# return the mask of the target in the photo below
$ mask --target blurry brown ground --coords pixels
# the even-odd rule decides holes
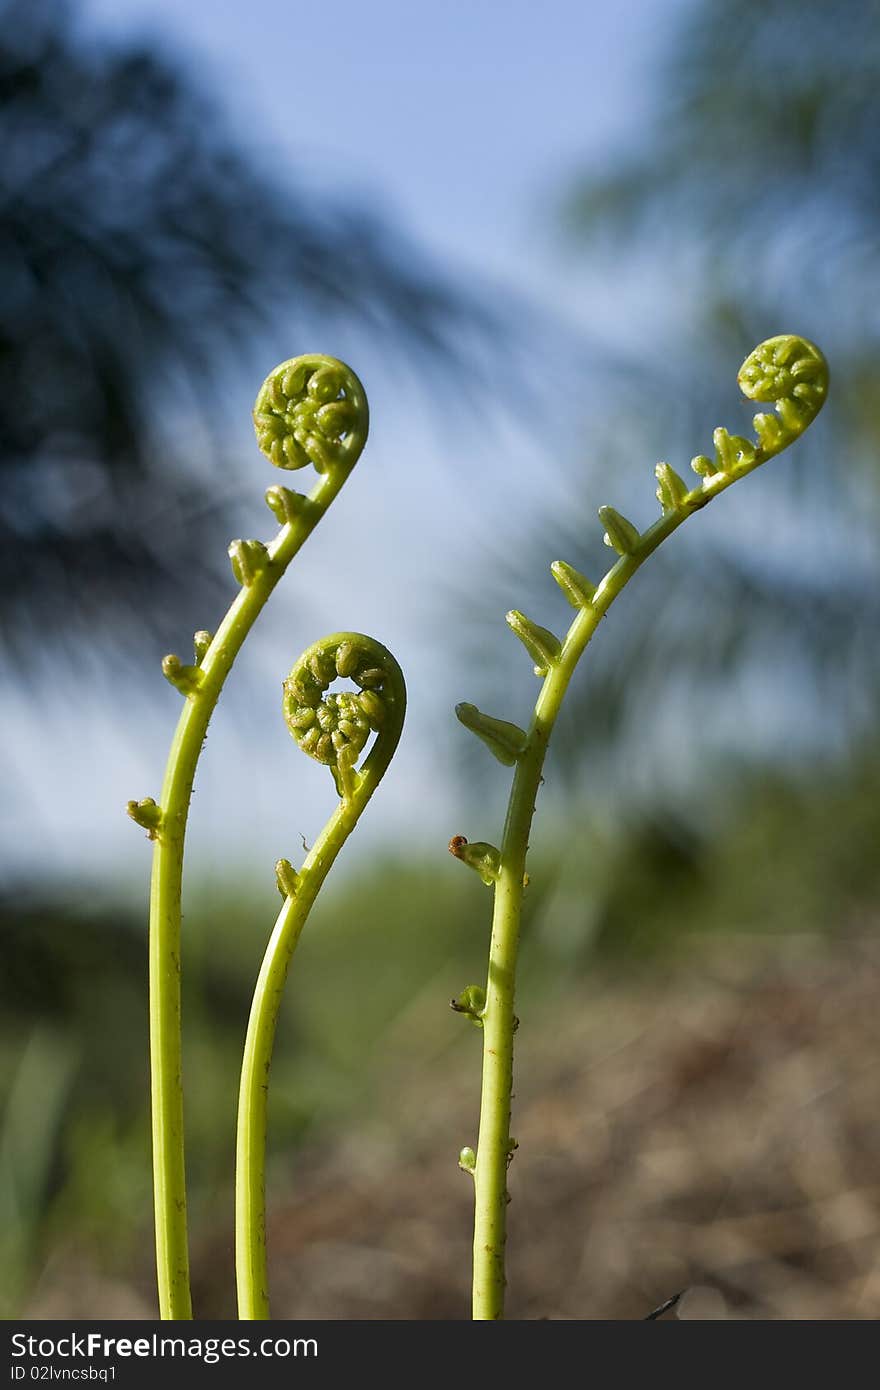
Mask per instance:
[[[684,1318],[811,1319],[877,1318],[880,1311],[880,942],[868,935],[831,944],[800,937],[766,942],[717,938],[683,965],[664,965],[629,981],[603,973],[567,997],[563,1016],[541,1007],[520,1028],[514,1128],[520,1147],[510,1173],[509,1318],[640,1319],[674,1293],[687,1288],[678,1313]],[[275,1316],[279,1318],[460,1318],[468,1316],[470,1179],[455,1167],[460,1145],[474,1141],[478,1039],[474,1029],[473,1067],[443,1055],[429,1064],[402,1044],[370,1123],[297,1152],[274,1171],[270,1238]],[[153,1317],[151,1249],[145,1232],[142,1258],[128,1277],[109,1277],[75,1250],[56,1249],[40,1276],[24,1314],[33,1317]],[[200,1317],[233,1316],[229,1208],[208,1231],[203,1223],[194,1250],[194,1292]]]

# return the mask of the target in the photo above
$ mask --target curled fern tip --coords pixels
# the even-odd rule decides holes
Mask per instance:
[[[363,448],[368,432],[368,406],[363,386],[352,370],[335,358],[314,354],[293,358],[281,364],[267,377],[256,399],[253,415],[258,446],[276,467],[293,470],[312,464],[320,474],[339,466],[351,468]]]
[[[373,732],[391,735],[396,745],[405,706],[405,689],[400,669],[390,652],[373,639],[357,633],[337,633],[311,646],[294,666],[284,684],[283,711],[288,728],[303,752],[331,768],[341,795],[347,796],[352,789],[355,765]],[[350,679],[359,689],[327,693],[337,678]]]
[[[755,416],[755,427],[766,455],[777,452],[805,429],[819,412],[827,396],[829,377],[828,365],[820,349],[807,339],[793,335],[779,335],[763,342],[747,357],[738,374],[738,383],[744,395],[751,400],[775,404],[778,420],[766,415]]]

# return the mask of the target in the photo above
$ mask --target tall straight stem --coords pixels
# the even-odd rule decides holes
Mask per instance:
[[[480,1320],[501,1319],[504,1313],[507,1194],[507,1170],[512,1156],[510,1122],[515,1026],[515,977],[519,943],[522,896],[529,837],[548,744],[574,668],[609,606],[650,553],[675,529],[689,512],[667,513],[641,537],[638,552],[622,556],[605,577],[589,605],[578,611],[557,658],[544,679],[522,754],[518,757],[504,832],[495,896],[483,1025],[483,1061],[479,1135],[475,1168],[475,1214],[473,1272],[473,1318]],[[704,491],[701,498],[721,490],[720,484]]]
[[[236,1149],[235,1216],[236,1278],[240,1320],[266,1320],[270,1318],[266,1237],[265,1176],[269,1078],[278,1018],[289,965],[315,898],[342,847],[354,827],[364,801],[360,803],[340,802],[303,864],[296,893],[285,900],[272,932],[256,985],[247,1029],[240,1083]]]
[[[744,394],[751,400],[774,403],[775,413],[754,415],[755,444],[720,428],[714,432],[715,460],[699,455],[692,464],[704,482],[690,491],[667,464],[657,465],[658,495],[665,512],[643,535],[611,509],[599,509],[608,526],[607,538],[622,555],[594,592],[557,576],[579,610],[558,653],[546,662],[547,671],[516,768],[498,866],[485,1007],[482,1012],[484,1047],[479,1141],[473,1170],[475,1183],[475,1220],[473,1317],[480,1319],[501,1319],[504,1309],[507,1188],[506,1173],[511,1158],[510,1105],[512,1092],[515,982],[523,885],[529,835],[548,742],[571,676],[600,619],[643,562],[686,518],[732,484],[787,447],[806,429],[824,403],[828,385],[828,366],[816,345],[789,334],[762,342],[744,362],[737,377]]]
[[[268,550],[269,562],[237,596],[200,663],[202,675],[198,688],[187,697],[170,749],[160,798],[161,822],[155,834],[150,903],[150,1035],[154,1200],[158,1292],[161,1319],[187,1320],[192,1317],[189,1271],[183,1113],[180,973],[182,881],[186,824],[197,762],[214,708],[234,659],[276,584],[343,484],[351,469],[339,466],[323,475],[295,519],[284,526]]]

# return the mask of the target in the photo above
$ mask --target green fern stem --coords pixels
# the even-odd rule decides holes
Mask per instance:
[[[551,649],[545,639],[550,636],[515,612],[507,620],[524,642],[543,681],[528,731],[522,734],[494,885],[494,908],[484,1009],[479,1013],[483,1031],[482,1088],[478,1148],[463,1166],[474,1175],[475,1193],[473,1318],[500,1319],[504,1312],[507,1193],[507,1171],[516,1145],[509,1134],[513,1074],[515,981],[528,844],[548,744],[572,675],[601,619],[645,560],[695,511],[793,442],[813,419],[827,396],[828,367],[818,349],[803,339],[783,335],[760,345],[744,363],[737,379],[749,398],[774,403],[776,415],[755,415],[756,442],[715,431],[716,456],[697,456],[691,465],[704,481],[692,490],[664,463],[655,470],[663,516],[643,533],[609,507],[600,509],[607,541],[621,556],[595,589],[571,567],[557,561],[552,568],[556,580],[578,611],[562,643]],[[491,745],[493,720],[467,705],[462,721]],[[511,762],[509,734],[495,751],[502,762]]]
[[[341,799],[297,874],[285,859],[276,866],[278,885],[285,899],[270,938],[254,993],[245,1042],[239,1094],[235,1189],[236,1273],[239,1315],[242,1320],[264,1320],[270,1317],[266,1239],[265,1176],[269,1076],[279,1013],[290,962],[316,897],[343,846],[388,767],[401,735],[406,703],[403,674],[391,653],[378,642],[359,633],[337,633],[313,645],[300,659],[285,683],[284,708],[288,725],[303,750],[330,767]],[[336,676],[350,677],[360,691],[327,697],[325,691]],[[360,771],[354,765],[372,731],[377,737]]]
[[[311,354],[282,363],[266,380],[255,403],[254,420],[259,446],[276,466],[294,470],[311,463],[321,476],[307,497],[279,486],[268,489],[266,502],[283,527],[269,546],[257,541],[234,541],[229,549],[233,572],[241,588],[215,635],[200,631],[195,637],[196,665],[184,666],[175,655],[164,658],[163,673],[184,695],[185,703],[169,752],[159,805],[149,798],[128,804],[128,814],[146,829],[154,844],[150,902],[150,1040],[155,1227],[160,1316],[164,1319],[192,1318],[189,1272],[182,1074],[180,962],[182,881],[186,825],[197,763],[213,711],[237,654],[277,583],[342,487],[366,443],[369,412],[363,387],[349,367],[332,358]]]

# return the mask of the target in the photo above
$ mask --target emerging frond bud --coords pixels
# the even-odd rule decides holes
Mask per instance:
[[[360,780],[360,775],[356,769],[358,754],[355,744],[351,743],[340,747],[337,752],[337,757],[335,765],[331,765],[331,770],[336,786],[337,792],[343,800],[349,800],[353,795]]]
[[[174,654],[168,654],[163,658],[162,667],[163,675],[179,692],[186,696],[194,695],[198,690],[201,683],[204,678],[204,673],[199,666],[181,664],[179,657]]]
[[[640,539],[640,532],[631,522],[610,505],[598,508],[598,515],[605,528],[604,543],[622,556],[631,554],[637,549]]]
[[[584,575],[564,561],[554,561],[550,566],[553,577],[562,590],[571,606],[577,609],[587,608],[591,605],[596,589]]]
[[[451,854],[477,872],[484,884],[490,886],[496,882],[500,869],[500,851],[494,846],[485,842],[469,842],[463,835],[456,835],[450,840],[448,848]]]
[[[267,547],[259,540],[246,540],[236,539],[229,544],[228,551],[234,576],[237,582],[244,587],[249,587],[270,562]]]
[[[528,739],[526,732],[515,724],[488,716],[471,703],[459,703],[455,708],[456,717],[467,728],[479,737],[502,764],[509,766],[514,764],[526,747]]]
[[[309,505],[309,499],[304,495],[282,486],[275,486],[268,488],[265,494],[266,504],[281,525],[292,523],[305,513]]]
[[[511,610],[506,615],[506,622],[523,644],[535,664],[534,668],[536,676],[544,677],[561,652],[561,644],[554,634],[547,629],[533,622],[517,610]]]
[[[451,1001],[451,1007],[454,1011],[468,1016],[477,1027],[483,1027],[482,1015],[486,1004],[486,996],[485,991],[480,985],[468,985],[459,996]]]
[[[127,815],[137,824],[147,830],[149,839],[155,839],[160,828],[162,820],[162,809],[153,798],[148,797],[138,801],[132,800],[128,801],[126,808]]]
[[[770,456],[781,451],[786,442],[786,434],[780,421],[775,415],[767,413],[758,413],[753,418],[753,426],[760,446],[765,455]]]
[[[730,435],[726,429],[719,427],[713,431],[713,441],[716,451],[716,463],[721,471],[728,473],[734,472],[738,466],[753,463],[755,452],[754,445],[742,437],[734,435]]]
[[[469,1146],[464,1146],[460,1152],[458,1162],[459,1168],[473,1177],[475,1173],[477,1157],[473,1148]]]
[[[706,478],[713,476],[719,471],[715,464],[711,459],[704,455],[697,455],[691,461],[691,468],[698,476]]]
[[[276,861],[275,868],[276,884],[281,895],[285,899],[295,896],[300,880],[300,875],[293,867],[289,860],[283,858]]]
[[[664,512],[671,512],[676,511],[683,505],[689,490],[686,483],[668,463],[662,462],[656,465],[655,473],[658,483],[656,495]]]

